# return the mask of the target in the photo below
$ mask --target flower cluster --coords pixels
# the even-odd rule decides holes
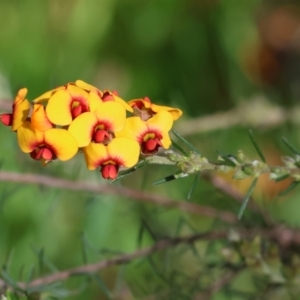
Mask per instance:
[[[16,132],[19,146],[24,153],[28,153],[34,160],[40,160],[44,166],[56,159],[63,161],[69,160],[79,152],[83,152],[88,170],[93,170],[99,168],[104,179],[116,179],[120,168],[131,168],[138,162],[140,155],[154,155],[160,148],[168,149],[171,144],[169,132],[173,125],[173,121],[178,119],[182,113],[180,109],[153,104],[149,98],[137,99],[126,102],[117,95],[116,91],[101,90],[80,80],[78,80],[47,92],[30,102],[26,98],[27,88],[20,89],[13,104],[11,113],[0,115],[0,119],[3,124],[11,127],[12,131]]]

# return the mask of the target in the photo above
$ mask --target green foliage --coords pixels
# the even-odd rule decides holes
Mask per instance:
[[[112,186],[116,190],[122,185],[133,192],[131,196],[83,191],[75,191],[29,183],[0,181],[0,247],[1,277],[0,288],[1,300],[92,299],[210,299],[214,300],[235,299],[298,299],[300,266],[298,235],[299,221],[299,189],[292,190],[300,181],[299,126],[297,122],[254,128],[248,133],[242,126],[246,120],[241,117],[238,125],[224,129],[216,123],[215,130],[182,137],[180,131],[175,133],[173,146],[161,164],[151,158],[146,158],[137,167],[125,171]],[[286,108],[297,106],[299,95],[294,83],[299,81],[294,62],[293,44],[275,50],[268,44],[268,64],[250,64],[259,42],[266,38],[257,25],[259,17],[263,11],[260,1],[185,1],[181,0],[151,1],[82,0],[62,1],[0,0],[0,102],[12,99],[17,88],[28,86],[30,99],[55,86],[81,78],[103,89],[117,90],[126,99],[148,96],[156,103],[181,107],[184,112],[185,121],[253,102],[253,116],[249,110],[249,120],[265,117],[255,108],[256,99],[265,98]],[[1,170],[44,175],[79,181],[104,185],[99,174],[87,172],[80,159],[61,164],[55,162],[44,168],[21,153],[10,131],[0,126],[0,162]],[[93,264],[149,247],[174,238],[174,244],[168,248],[90,273],[84,272],[51,282],[35,286],[29,286],[36,279],[87,264]],[[238,200],[212,184],[209,179],[212,169],[222,175],[222,180],[241,196]],[[257,66],[265,67],[275,59],[277,68],[264,70],[257,76],[252,73]],[[177,239],[208,232],[206,236],[186,242],[179,243]],[[275,74],[277,70],[284,70],[274,82],[264,80],[264,76]],[[265,172],[280,187],[279,191],[264,176]],[[271,216],[273,222],[268,222],[260,210],[252,207],[259,208]],[[298,121],[297,109],[289,111],[294,120]],[[267,1],[271,9],[275,2],[281,4],[287,1]],[[285,224],[287,231],[278,231],[281,223]],[[158,200],[172,199],[163,205]],[[293,155],[285,156],[289,150]],[[222,235],[214,237],[220,230]]]

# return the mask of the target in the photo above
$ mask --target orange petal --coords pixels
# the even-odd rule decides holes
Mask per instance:
[[[151,102],[149,98],[145,98],[149,100],[146,100],[142,98],[140,99],[135,99],[128,101],[128,105],[130,105],[132,107],[136,107],[140,109],[146,108],[150,108],[152,103]]]
[[[108,160],[109,156],[108,157],[107,147],[102,144],[96,143],[90,143],[87,147],[83,148],[83,151],[88,169],[90,170],[94,170],[100,166],[104,161]]]
[[[33,111],[31,117],[31,123],[33,127],[37,130],[41,131],[45,131],[53,127],[52,123],[49,120],[46,114],[44,106],[41,104],[34,104],[33,107]]]
[[[56,155],[61,161],[65,161],[71,159],[78,151],[78,147],[77,143],[75,139],[67,130],[59,128],[53,128],[44,132],[45,142],[45,144],[49,145],[54,151]]]
[[[73,137],[74,137],[78,144],[78,147],[86,147],[91,141],[94,126],[97,124],[97,119],[94,113],[90,112],[86,112],[78,116],[70,125],[68,130]]]
[[[105,124],[109,124],[109,128],[105,128],[110,130],[115,133],[116,132],[120,131],[124,128],[126,119],[126,112],[123,106],[120,104],[116,102],[112,101],[108,101],[98,106],[97,111],[96,109],[95,114],[99,122],[104,122]]]
[[[33,129],[33,128],[30,123],[31,122],[26,121],[25,123],[18,128],[17,133],[18,142],[20,147],[23,152],[28,153],[32,152],[39,144],[43,143],[44,137],[43,132],[38,131]]]
[[[107,145],[107,149],[109,156],[110,159],[115,161],[118,162],[118,165],[123,166],[128,168],[133,166],[138,162],[140,151],[140,146],[138,142],[132,139],[124,137],[119,137],[114,139]]]
[[[20,89],[15,99],[13,106],[13,115],[12,126],[11,131],[16,131],[26,120],[28,116],[30,109],[30,105],[29,101],[25,98],[27,94],[27,88],[22,88],[24,89]]]

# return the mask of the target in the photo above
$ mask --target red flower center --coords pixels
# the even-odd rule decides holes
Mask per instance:
[[[157,152],[159,147],[162,147],[162,142],[161,144],[160,138],[156,137],[154,138],[148,139],[147,141],[143,142],[141,146],[142,152],[144,154],[153,154]]]
[[[3,114],[1,115],[0,116],[0,121],[6,126],[12,126],[13,116],[12,114]]]
[[[96,143],[105,143],[109,142],[110,138],[111,138],[111,134],[106,130],[102,129],[99,129],[95,131],[92,137],[92,141],[94,141]]]
[[[112,164],[108,164],[106,165],[102,165],[101,172],[103,178],[106,179],[115,179],[117,177],[118,173],[119,166],[117,165]]]
[[[48,148],[48,147],[44,145],[42,146],[36,147],[30,154],[31,158],[35,159],[33,160],[38,160],[43,159],[47,161],[50,161],[56,159],[56,156],[53,150]]]
[[[86,103],[85,103],[80,99],[74,99],[72,103],[71,110],[72,119],[74,119],[80,115],[81,114],[88,111],[88,107],[87,107]]]

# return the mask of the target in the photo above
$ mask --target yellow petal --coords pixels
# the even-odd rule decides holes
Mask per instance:
[[[89,111],[94,112],[103,102],[99,95],[94,92],[91,91],[88,96],[89,110]]]
[[[30,109],[30,105],[29,100],[25,99],[27,92],[27,88],[22,88],[24,89],[20,89],[15,99],[13,106],[13,117],[11,131],[16,131],[26,120],[28,116]]]
[[[114,98],[116,102],[120,103],[126,110],[132,113],[133,112],[133,108],[124,100],[121,98],[117,96],[112,93],[111,94]]]
[[[167,132],[163,132],[162,135],[161,143],[162,143],[164,149],[168,149],[171,145],[171,143],[172,143],[168,133]]]
[[[64,90],[67,88],[64,86],[60,86],[56,88],[46,92],[40,96],[36,98],[31,102],[35,103],[42,103],[48,101],[53,94],[59,90]]]
[[[46,114],[44,106],[41,104],[34,104],[33,107],[33,111],[31,117],[31,123],[32,125],[36,130],[43,131],[47,130],[53,127],[52,123],[49,120]]]
[[[107,149],[109,156],[110,159],[118,163],[118,165],[123,166],[128,168],[133,166],[138,162],[140,151],[140,146],[138,142],[132,139],[123,137],[119,137],[114,139],[107,145]]]
[[[76,141],[75,139],[67,130],[59,128],[53,128],[44,132],[44,134],[45,144],[50,146],[55,153],[58,158],[62,161],[65,161],[71,159],[76,154],[78,150],[78,146]]]
[[[107,124],[107,128],[105,129],[108,129],[115,133],[116,132],[120,131],[124,128],[126,119],[126,112],[123,106],[120,104],[116,102],[112,101],[108,101],[98,106],[97,111],[96,109],[95,114],[99,122],[104,122],[102,123]]]
[[[17,133],[18,142],[20,147],[23,152],[28,153],[32,152],[39,144],[43,143],[44,138],[43,136],[43,132],[38,131],[33,129],[30,123],[31,122],[26,121],[23,125],[18,128]]]
[[[116,137],[125,137],[136,140],[137,141],[140,143],[142,143],[143,134],[147,131],[148,128],[146,122],[145,122],[140,119],[141,118],[136,116],[134,117],[130,117],[126,119],[125,125],[124,129],[120,132],[115,133]]]
[[[54,124],[63,126],[65,125],[69,125],[72,121],[71,106],[72,102],[72,98],[70,94],[67,90],[58,90],[49,100],[46,109],[46,113],[49,120]]]
[[[73,137],[74,137],[78,144],[78,147],[86,147],[91,141],[94,126],[97,124],[97,119],[94,113],[90,112],[86,112],[78,116],[70,125],[68,130]]]
[[[67,86],[67,90],[70,94],[73,100],[78,101],[79,101],[85,105],[87,108],[88,106],[88,92],[81,88],[75,85],[70,84]]]
[[[181,117],[182,113],[183,112],[179,109],[166,106],[162,106],[154,104],[152,104],[151,107],[152,110],[157,113],[164,110],[169,112],[172,116],[174,121]]]
[[[162,132],[167,132],[172,128],[173,124],[173,119],[172,115],[168,112],[163,110],[164,111],[160,111],[155,115],[151,118],[146,121],[149,130],[153,129],[158,130]]]
[[[83,151],[87,166],[88,170],[94,170],[100,166],[103,162],[107,160],[109,156],[108,157],[107,147],[102,144],[96,143],[90,143],[87,147],[83,148]]]
[[[83,89],[87,91],[92,91],[97,93],[97,91],[101,92],[98,88],[85,82],[81,80],[76,80],[75,82],[76,86]]]

